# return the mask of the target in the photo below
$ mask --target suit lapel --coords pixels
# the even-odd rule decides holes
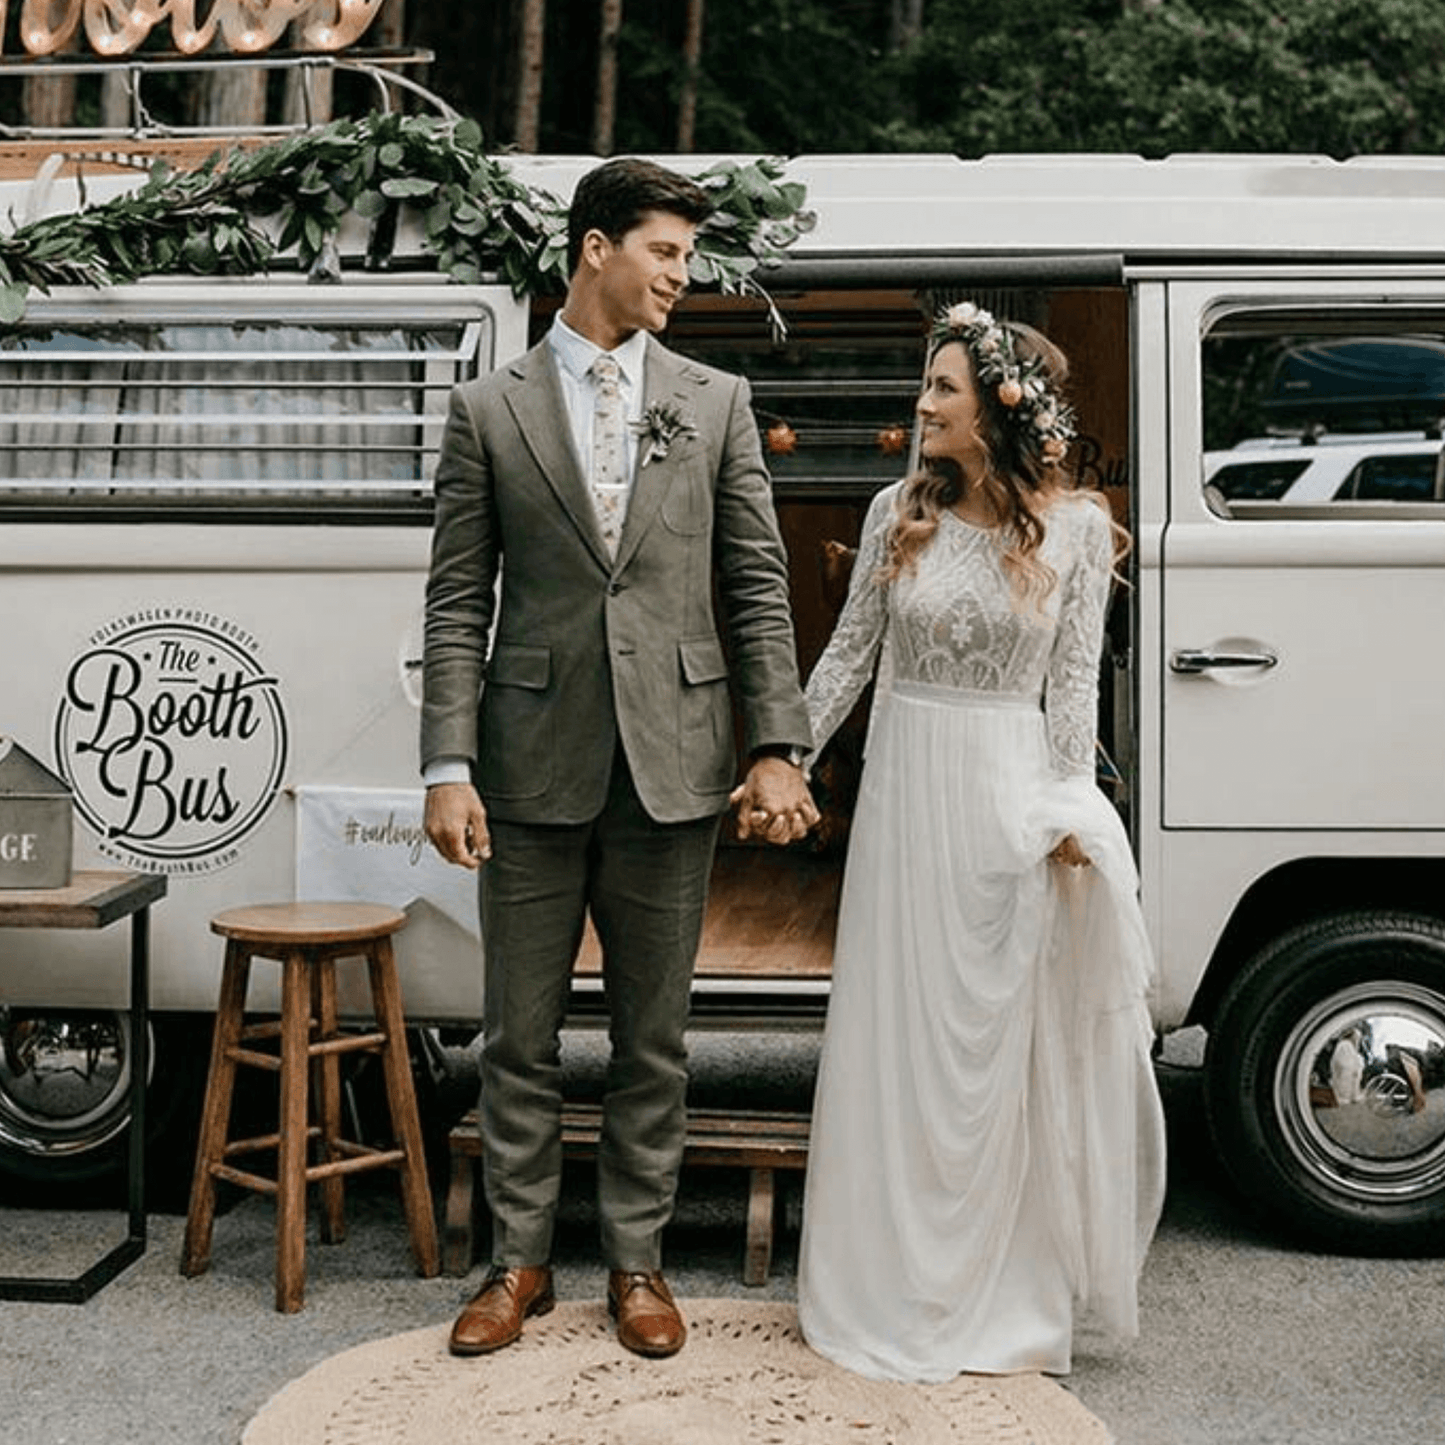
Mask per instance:
[[[645,433],[639,440],[633,486],[619,544],[617,568],[625,567],[652,522],[673,480],[681,459],[700,444],[697,434],[697,389],[708,381],[704,372],[649,337],[645,365],[644,416],[654,407],[671,407],[681,416],[694,435],[679,435],[671,442],[664,457],[655,457],[644,464],[649,442]]]
[[[558,501],[572,521],[582,539],[606,571],[613,570],[596,521],[595,511],[585,478],[571,444],[567,413],[555,362],[545,339],[509,367],[512,382],[507,391],[507,401],[528,449]]]

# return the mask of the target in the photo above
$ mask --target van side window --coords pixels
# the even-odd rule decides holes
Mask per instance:
[[[33,306],[24,323],[0,337],[0,513],[143,514],[157,520],[285,516],[286,521],[337,520],[337,511],[406,514],[425,522],[431,472],[452,384],[472,374],[489,328],[483,317],[414,321],[352,296],[343,307],[296,296],[273,299],[270,311],[217,320],[224,307],[211,295],[208,314],[136,295],[121,315],[100,316],[94,300]]]
[[[1342,308],[1230,311],[1211,327],[1202,340],[1204,451],[1201,484],[1215,514],[1237,519],[1362,517],[1400,519],[1445,507],[1445,312]]]

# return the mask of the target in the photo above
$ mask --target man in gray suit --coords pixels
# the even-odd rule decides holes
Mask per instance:
[[[685,1025],[718,823],[737,777],[732,702],[738,703],[751,764],[738,793],[739,830],[782,843],[803,835],[818,817],[798,765],[811,740],[797,675],[786,566],[746,382],[674,355],[654,339],[687,286],[687,261],[710,202],[697,184],[646,160],[609,161],[580,180],[569,215],[570,288],[549,336],[519,360],[455,390],[436,477],[436,522],[426,611],[422,745],[428,835],[447,860],[481,870],[485,970],[481,1121],[486,1192],[493,1218],[492,1270],[451,1331],[452,1352],[479,1355],[516,1340],[526,1318],[553,1307],[550,1255],[561,1168],[559,1035],[587,913],[599,933],[612,1046],[598,1155],[598,1198],[610,1304],[623,1345],[643,1355],[671,1355],[685,1343],[685,1326],[661,1272],[661,1233],[671,1214],[685,1136]],[[713,611],[716,600],[728,635],[725,653]]]

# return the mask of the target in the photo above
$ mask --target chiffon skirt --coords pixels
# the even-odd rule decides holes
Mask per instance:
[[[1164,1196],[1164,1120],[1150,1061],[1150,952],[1137,900],[1136,870],[1119,817],[1089,777],[1060,781],[1051,776],[1043,715],[1036,698],[897,683],[875,718],[850,841],[806,1182],[799,1278],[800,1322],[809,1345],[841,1365],[875,1378],[942,1382],[961,1372],[1069,1371],[1075,1328],[1087,1321],[1118,1338],[1137,1333],[1136,1284]],[[1069,832],[1078,837],[1093,866],[1076,870],[1049,863],[1045,855]]]

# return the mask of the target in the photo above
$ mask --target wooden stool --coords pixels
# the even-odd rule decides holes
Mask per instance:
[[[303,1306],[305,1274],[306,1185],[320,1181],[323,1207],[320,1238],[329,1244],[344,1238],[343,1183],[344,1175],[381,1167],[398,1168],[411,1246],[420,1274],[431,1278],[440,1272],[439,1250],[406,1042],[402,1007],[391,936],[406,924],[406,916],[394,908],[364,903],[296,903],[240,907],[215,916],[210,928],[227,942],[198,1152],[193,1178],[181,1269],[189,1277],[209,1268],[218,1178],[277,1197],[276,1310],[293,1313]],[[396,1148],[378,1150],[340,1137],[341,1103],[339,1055],[359,1050],[381,1054]],[[236,1068],[239,1064],[279,1072],[280,1112],[278,1133],[234,1141],[228,1138]],[[338,1029],[335,961],[348,956],[366,959],[377,1029],[362,1033]],[[256,956],[283,964],[280,1020],[246,1026],[243,1021],[251,961]],[[274,1179],[232,1166],[233,1155],[275,1149],[278,1162]],[[308,1073],[315,1062],[316,1124],[309,1124]],[[307,1145],[317,1138],[321,1162],[307,1167]],[[277,1052],[252,1047],[261,1040],[277,1040]]]

